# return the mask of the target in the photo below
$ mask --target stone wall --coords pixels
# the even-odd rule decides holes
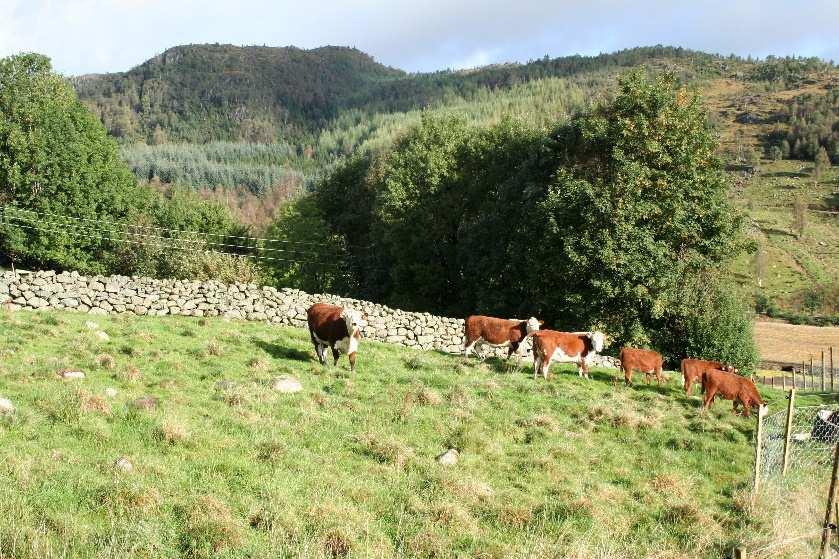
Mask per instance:
[[[260,321],[306,328],[306,309],[315,302],[326,302],[357,309],[366,313],[368,325],[363,332],[365,338],[422,349],[435,349],[454,353],[462,351],[464,323],[462,319],[434,316],[427,313],[407,312],[373,303],[329,295],[311,294],[292,289],[278,289],[250,284],[226,284],[214,281],[159,280],[139,277],[99,276],[86,277],[74,272],[60,273],[46,271],[30,273],[3,272],[0,276],[0,304],[9,309],[63,309],[95,314],[129,313],[153,316],[176,315],[225,318]]]
[[[129,313],[153,316],[178,315],[202,317],[225,317],[233,319],[260,321],[302,328],[306,328],[306,309],[315,302],[326,302],[363,311],[367,316],[368,325],[362,333],[365,338],[426,350],[433,349],[459,354],[463,347],[464,319],[435,316],[427,313],[408,312],[369,302],[322,294],[310,294],[294,289],[279,289],[251,284],[226,284],[214,281],[161,280],[140,277],[104,276],[84,277],[75,272],[58,273],[43,271],[31,273],[3,272],[0,276],[0,304],[9,309],[60,309],[95,314]],[[483,353],[506,355],[506,349],[482,348]]]

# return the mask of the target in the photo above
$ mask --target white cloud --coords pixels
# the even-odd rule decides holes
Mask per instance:
[[[665,0],[626,2],[615,0],[459,0],[428,0],[424,2],[394,2],[390,0],[333,0],[304,3],[288,0],[9,0],[0,0],[0,56],[28,49],[52,56],[56,69],[69,74],[125,70],[176,44],[213,42],[245,44],[294,45],[309,48],[327,44],[356,46],[385,63],[412,71],[470,67],[485,64],[575,53],[590,54],[641,45],[668,44],[709,51],[747,55],[800,54],[839,59],[835,22],[839,20],[839,1],[815,0],[802,4],[781,0],[713,0],[690,4]]]

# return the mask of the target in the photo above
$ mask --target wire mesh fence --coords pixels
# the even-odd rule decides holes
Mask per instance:
[[[759,515],[766,516],[767,533],[757,538],[750,550],[748,558],[820,557],[826,499],[830,482],[836,444],[839,440],[839,404],[815,406],[795,406],[795,393],[791,391],[785,409],[763,416],[759,423],[756,445],[754,503]],[[839,558],[839,543],[833,530],[824,558]],[[831,514],[831,523],[839,523],[836,514]]]
[[[839,440],[839,405],[823,406],[790,407],[792,417],[788,417],[788,410],[782,410],[763,418],[762,465],[760,475],[762,479],[771,479],[778,476],[793,475],[810,472],[828,476],[831,463],[834,446]]]

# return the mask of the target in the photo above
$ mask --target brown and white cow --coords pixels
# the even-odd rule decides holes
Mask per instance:
[[[553,362],[568,362],[577,364],[579,375],[589,379],[588,366],[596,354],[602,351],[605,340],[604,334],[598,331],[592,332],[561,332],[550,330],[541,330],[531,334],[533,342],[534,366],[534,379],[537,378],[539,371],[547,379],[550,366]]]
[[[648,384],[654,373],[659,385],[663,379],[663,359],[661,354],[651,350],[623,347],[619,356],[621,364],[621,369],[624,373],[626,386],[632,385],[632,374],[633,370],[637,370],[645,374]]]
[[[341,353],[347,354],[352,371],[355,370],[356,355],[361,335],[361,330],[366,324],[360,312],[352,309],[345,309],[339,306],[323,303],[316,303],[307,309],[307,317],[310,334],[319,362],[323,365],[327,365],[324,353],[327,346],[331,348],[334,360],[336,366]]]
[[[533,317],[527,320],[511,320],[479,315],[470,315],[465,321],[464,357],[467,357],[479,342],[497,347],[509,347],[508,358],[517,351],[526,338],[534,332],[538,331],[543,322]]]
[[[684,380],[684,390],[687,395],[691,395],[693,382],[697,380],[701,380],[702,373],[707,370],[723,370],[735,374],[739,371],[735,367],[718,361],[710,360],[705,360],[690,358],[686,358],[681,361],[681,370]]]
[[[718,395],[729,400],[733,400],[733,412],[738,413],[738,403],[743,406],[745,416],[749,418],[751,408],[765,405],[751,379],[726,371],[714,369],[702,371],[701,380],[704,397],[702,409],[706,410],[713,404],[714,398]]]

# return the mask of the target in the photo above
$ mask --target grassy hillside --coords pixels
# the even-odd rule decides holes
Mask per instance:
[[[600,370],[585,382],[561,366],[547,382],[496,363],[463,362],[462,358],[364,342],[356,374],[350,374],[345,360],[329,370],[316,365],[304,331],[258,324],[183,318],[96,317],[99,331],[85,325],[91,316],[65,313],[43,314],[0,312],[0,396],[13,400],[17,411],[0,420],[0,556],[17,557],[344,557],[722,557],[735,543],[758,547],[817,524],[817,502],[800,501],[794,521],[777,526],[779,508],[748,507],[753,421],[731,415],[729,403],[720,403],[706,416],[697,415],[698,399],[684,397],[672,372],[665,387],[615,387],[613,372]],[[283,394],[270,390],[272,377],[292,374],[303,383],[302,393]],[[451,447],[461,450],[460,462],[453,466],[438,465],[434,457]],[[795,556],[811,541],[798,541],[772,556]],[[85,379],[58,379],[61,370],[84,370]],[[148,396],[159,404],[144,410],[137,400]],[[132,463],[131,472],[114,466],[120,457]],[[779,399],[769,395],[772,408],[779,409]]]

